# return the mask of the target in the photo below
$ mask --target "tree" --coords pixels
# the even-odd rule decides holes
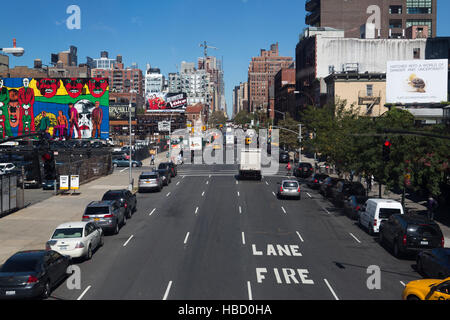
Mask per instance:
[[[277,127],[280,127],[279,132],[279,137],[280,147],[283,147],[289,150],[297,150],[300,145],[298,138],[299,138],[298,134],[293,132],[299,132],[299,125],[300,123],[296,121],[291,117],[287,114],[286,119],[279,121]],[[281,129],[283,128],[288,129],[289,131]]]
[[[209,123],[214,126],[221,125],[225,125],[227,120],[227,119],[222,111],[216,111],[212,113],[209,118]]]
[[[247,111],[243,110],[236,114],[234,119],[233,120],[234,124],[239,125],[243,125],[250,124],[252,117]]]

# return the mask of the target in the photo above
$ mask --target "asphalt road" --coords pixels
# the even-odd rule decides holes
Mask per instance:
[[[278,200],[275,195],[281,177],[264,177],[262,182],[237,180],[235,176],[239,167],[235,165],[185,165],[180,167],[178,176],[160,193],[138,194],[138,210],[121,230],[119,235],[105,237],[105,245],[96,252],[91,261],[76,264],[81,268],[81,289],[69,290],[64,282],[52,293],[52,299],[87,300],[107,299],[118,300],[136,299],[158,300],[400,300],[405,283],[422,277],[413,270],[414,260],[398,260],[375,240],[315,191],[309,190],[303,183],[301,200]],[[381,270],[381,289],[370,290],[367,285],[370,265]]]

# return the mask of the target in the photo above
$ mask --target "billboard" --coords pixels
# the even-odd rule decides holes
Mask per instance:
[[[117,103],[111,102],[109,106],[109,116],[110,120],[128,120],[129,118],[129,104],[127,103]],[[133,121],[136,117],[136,104],[132,103],[131,112],[131,114]]]
[[[439,103],[443,101],[447,101],[448,89],[448,59],[437,59],[435,60],[422,60],[400,61],[389,61],[387,67],[387,82],[386,103],[397,103],[407,104],[416,103]]]
[[[185,112],[187,105],[187,97],[186,93],[152,93],[147,96],[146,107],[146,112],[150,113],[153,112]]]
[[[105,139],[109,138],[109,87],[107,78],[92,78],[88,79],[74,78],[57,79],[53,78],[5,78],[0,80],[0,139],[19,136],[33,132],[44,131],[54,138],[79,139],[96,138]]]

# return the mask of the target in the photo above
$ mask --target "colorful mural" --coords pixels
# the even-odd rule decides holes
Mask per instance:
[[[47,78],[38,79],[24,78],[0,78],[0,139],[20,136],[32,132],[44,131],[51,137],[58,139],[86,139],[90,138],[109,139],[109,86],[107,78],[92,78],[88,79],[68,78],[61,79]]]

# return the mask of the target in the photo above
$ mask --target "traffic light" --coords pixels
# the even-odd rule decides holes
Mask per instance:
[[[387,139],[386,139],[383,145],[383,161],[387,162],[390,161],[390,155],[392,143]]]
[[[45,152],[42,157],[43,163],[43,167],[44,171],[43,174],[45,179],[48,180],[54,180],[56,175],[56,169],[54,156],[52,152]]]

